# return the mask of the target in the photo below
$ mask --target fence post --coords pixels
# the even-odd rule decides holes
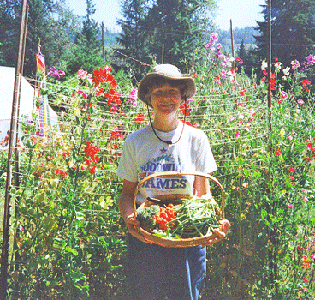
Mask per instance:
[[[12,173],[11,167],[12,149],[14,136],[14,132],[16,129],[16,122],[17,104],[19,96],[20,91],[21,75],[22,66],[24,62],[24,54],[23,54],[25,47],[24,45],[25,41],[26,20],[27,10],[27,0],[23,0],[22,5],[21,16],[20,33],[19,46],[17,56],[15,72],[15,80],[10,124],[9,146],[8,155],[7,174],[5,190],[4,214],[3,217],[3,240],[1,262],[1,268],[0,295],[1,299],[7,299],[8,275],[9,243],[10,209],[10,193]]]

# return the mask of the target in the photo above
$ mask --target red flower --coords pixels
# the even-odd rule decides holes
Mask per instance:
[[[312,143],[307,143],[307,147],[310,148],[312,148]]]
[[[180,106],[180,111],[184,116],[186,110],[186,116],[189,116],[189,114],[191,110],[189,107],[189,104],[187,103],[185,103]]]
[[[91,174],[94,174],[96,170],[96,166],[94,165],[90,165],[89,164],[88,169]]]
[[[94,146],[92,142],[88,141],[87,140],[87,145],[84,149],[83,151],[84,151],[87,157],[91,157],[91,159],[94,159],[94,156],[100,151],[100,147],[98,147]]]
[[[292,167],[291,166],[288,170],[291,172],[295,172],[295,169]]]
[[[139,113],[138,112],[138,116],[134,118],[135,122],[140,124],[145,122],[145,116],[143,114]]]
[[[58,169],[56,171],[56,175],[61,175],[59,176],[64,177],[68,176],[68,173],[65,171]]]
[[[282,154],[282,150],[278,149],[279,150],[275,151],[275,155],[278,156],[280,156]]]
[[[123,137],[122,133],[120,133],[117,127],[113,129],[110,133],[110,139],[112,140],[116,139],[123,138]]]
[[[294,180],[294,177],[291,175],[287,177],[291,180]]]

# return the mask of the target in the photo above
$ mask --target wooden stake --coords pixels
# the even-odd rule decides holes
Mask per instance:
[[[15,80],[12,107],[10,126],[9,145],[8,155],[7,174],[5,192],[4,212],[3,219],[3,240],[1,261],[0,294],[1,299],[7,299],[7,291],[8,285],[7,281],[8,275],[9,241],[10,212],[10,193],[12,173],[11,167],[12,149],[13,142],[14,136],[14,132],[16,129],[16,120],[17,100],[19,96],[20,88],[21,76],[21,72],[24,61],[23,60],[23,53],[25,38],[26,21],[27,7],[27,0],[23,0],[22,5],[21,23],[20,30],[20,37],[15,72]]]
[[[234,44],[233,32],[232,19],[230,19],[230,32],[231,38],[232,54],[233,58],[235,59],[235,55]],[[235,71],[235,60],[233,62],[233,68]]]

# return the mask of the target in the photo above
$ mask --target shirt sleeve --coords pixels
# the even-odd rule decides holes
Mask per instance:
[[[123,179],[127,180],[131,182],[138,182],[138,175],[136,163],[136,156],[132,141],[127,137],[123,145],[122,154],[119,161],[118,167],[116,173],[117,176]]]
[[[197,152],[196,159],[196,171],[202,171],[200,172],[210,173],[214,171],[217,171],[217,165],[214,158],[208,138],[205,134],[206,133],[202,132],[200,139]]]

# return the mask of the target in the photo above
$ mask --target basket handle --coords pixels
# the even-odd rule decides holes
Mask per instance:
[[[170,177],[180,175],[191,175],[208,178],[214,182],[218,185],[222,192],[222,200],[220,208],[222,218],[224,219],[225,196],[222,184],[214,177],[209,174],[203,172],[197,171],[192,171],[188,172],[182,171],[163,171],[161,172],[157,172],[150,175],[142,179],[138,184],[135,190],[134,195],[134,210],[136,214],[136,197],[141,186],[147,181],[153,178],[160,177]]]

